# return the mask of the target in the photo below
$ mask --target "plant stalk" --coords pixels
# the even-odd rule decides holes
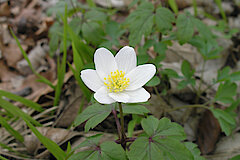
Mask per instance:
[[[117,127],[118,133],[118,138],[121,139],[122,139],[121,126],[119,120],[117,116],[117,113],[115,109],[113,109],[112,112],[114,116]]]
[[[121,139],[120,139],[122,147],[125,149],[126,149],[126,136],[124,126],[124,120],[122,107],[122,103],[121,102],[117,103],[119,104],[120,120],[121,124]]]

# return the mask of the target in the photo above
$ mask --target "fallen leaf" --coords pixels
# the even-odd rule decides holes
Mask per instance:
[[[197,142],[201,151],[201,153],[205,155],[210,153],[214,150],[215,146],[216,143],[219,137],[221,130],[220,126],[217,120],[209,110],[206,110],[203,115],[198,126]]]

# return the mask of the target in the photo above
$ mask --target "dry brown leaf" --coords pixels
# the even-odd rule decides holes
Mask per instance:
[[[10,6],[10,1],[7,1],[3,3],[0,5],[0,17],[3,16],[10,16],[11,15]]]
[[[85,107],[86,106],[86,100],[83,99],[83,95],[81,90],[77,83],[76,85],[75,79],[71,78],[70,81],[65,84],[67,87],[66,86],[66,91],[63,91],[64,95],[61,97],[63,97],[60,101],[58,109],[58,114],[57,112],[58,117],[55,123],[57,127],[61,127],[68,128],[72,123],[75,119],[78,114],[78,112],[82,103],[85,103]],[[83,102],[84,100],[85,102]]]
[[[23,58],[23,56],[19,48],[18,49],[18,45],[15,43],[11,43],[6,47],[4,48],[3,52],[3,56],[6,60],[8,66],[15,68],[16,68],[16,66],[17,62]],[[27,46],[26,45],[22,45],[22,46],[25,51],[27,48]]]
[[[206,110],[203,115],[202,119],[201,119],[199,124],[198,126],[198,130],[197,141],[202,154],[207,154],[213,151],[215,147],[215,145],[219,137],[221,130],[220,126],[217,119],[215,118],[211,112],[212,111]]]
[[[10,71],[8,67],[7,67],[3,61],[4,60],[0,60],[0,80],[3,82],[11,82],[11,78],[12,79],[18,75],[14,72]]]

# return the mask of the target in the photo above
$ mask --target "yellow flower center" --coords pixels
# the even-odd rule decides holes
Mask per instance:
[[[129,78],[125,78],[125,76],[124,78],[125,72],[120,71],[116,70],[115,72],[111,72],[111,74],[106,78],[103,79],[107,82],[104,82],[104,83],[107,87],[110,92],[121,92],[129,86],[129,80],[130,82]]]

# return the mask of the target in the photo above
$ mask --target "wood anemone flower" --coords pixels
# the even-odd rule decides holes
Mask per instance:
[[[137,66],[136,54],[133,48],[128,46],[125,46],[117,53],[115,57],[113,55],[110,51],[105,48],[101,48],[97,49],[94,55],[94,61],[96,70],[90,69],[82,70],[80,76],[83,81],[88,88],[95,92],[94,97],[99,103],[106,104],[110,104],[116,102],[131,103],[146,102],[150,97],[150,95],[143,87],[154,75],[156,72],[156,67],[152,64],[146,64]]]

